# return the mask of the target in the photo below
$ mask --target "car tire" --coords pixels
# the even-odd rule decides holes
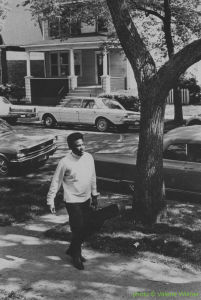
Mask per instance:
[[[103,132],[107,131],[109,127],[109,125],[110,125],[108,120],[104,118],[101,118],[97,119],[96,123],[96,127],[98,131]]]
[[[44,123],[45,127],[50,128],[54,127],[56,125],[56,121],[54,117],[51,115],[45,115],[43,118]]]
[[[9,164],[6,158],[5,158],[1,156],[0,157],[0,177],[3,177],[8,175],[9,171]]]

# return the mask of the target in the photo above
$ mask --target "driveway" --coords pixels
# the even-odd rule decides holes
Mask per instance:
[[[37,220],[22,224],[17,224],[7,227],[0,227],[0,290],[3,289],[7,291],[18,291],[28,299],[64,300],[68,299],[89,300],[99,299],[103,300],[126,299],[201,299],[201,273],[189,267],[183,270],[179,269],[169,261],[165,263],[157,262],[145,260],[135,257],[128,257],[115,254],[103,253],[84,248],[83,253],[88,259],[85,264],[85,271],[79,271],[72,266],[70,258],[64,254],[69,242],[51,240],[44,237],[44,231],[58,224],[65,222],[67,217],[65,211],[60,211],[56,216],[48,214],[38,218]],[[166,293],[171,296],[162,297],[158,294],[159,292]],[[187,293],[194,293],[192,297],[187,296]]]

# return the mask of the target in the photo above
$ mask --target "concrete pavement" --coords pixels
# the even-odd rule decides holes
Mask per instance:
[[[159,261],[155,262],[153,253],[153,261],[137,257],[128,257],[110,253],[103,253],[89,249],[84,248],[83,253],[89,259],[85,262],[85,271],[79,271],[72,266],[70,258],[65,255],[65,250],[68,246],[68,242],[51,240],[44,237],[44,232],[57,224],[65,223],[67,216],[65,210],[61,210],[56,216],[48,214],[23,224],[16,224],[12,226],[0,227],[0,290],[3,289],[7,291],[19,291],[28,299],[64,300],[68,299],[89,300],[99,299],[103,300],[124,299],[201,299],[201,273],[189,267],[184,270],[178,269],[173,260],[169,259],[164,263],[164,258]],[[166,296],[158,293],[166,293]]]

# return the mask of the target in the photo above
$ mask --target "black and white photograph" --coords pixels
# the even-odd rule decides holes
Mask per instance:
[[[0,300],[132,300],[160,300],[201,299],[201,0],[0,0]]]

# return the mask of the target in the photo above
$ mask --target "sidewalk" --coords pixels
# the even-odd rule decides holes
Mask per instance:
[[[102,253],[92,250],[84,248],[83,253],[88,259],[85,264],[85,271],[79,271],[72,266],[70,258],[65,255],[65,249],[69,246],[67,242],[51,240],[44,237],[44,232],[54,226],[66,222],[67,214],[61,210],[57,216],[48,214],[37,219],[24,224],[16,224],[12,226],[4,227],[0,227],[0,243],[1,247],[0,262],[0,290],[13,291],[20,291],[27,299],[64,300],[92,300],[99,299],[103,300],[130,299],[163,299],[156,293],[160,292],[176,292],[177,296],[164,297],[167,299],[192,299],[188,296],[179,296],[178,292],[190,292],[197,293],[198,296],[193,296],[193,299],[201,299],[201,289],[200,285],[201,277],[201,273],[191,269],[181,270],[169,263],[165,264],[159,261],[156,263],[139,258],[122,256],[116,254]],[[136,292],[149,293],[150,296],[140,295]]]

